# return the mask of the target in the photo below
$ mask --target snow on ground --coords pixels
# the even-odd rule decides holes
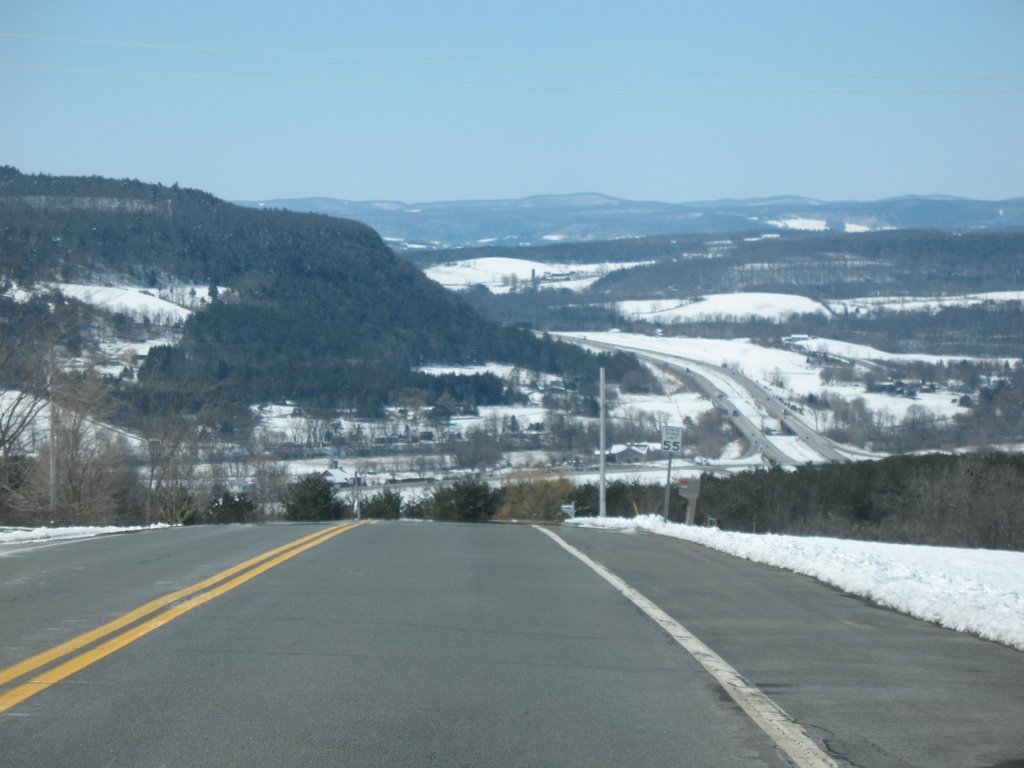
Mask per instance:
[[[565,524],[631,533],[646,532],[684,539],[752,561],[786,569],[806,575],[889,608],[959,631],[971,633],[1024,651],[1024,552],[921,546],[814,537],[742,533],[668,523],[655,515],[631,519],[613,518],[578,518]]]
[[[490,363],[481,365],[438,365],[420,366],[415,370],[433,376],[438,376],[451,374],[469,376],[490,373],[502,379],[508,379],[516,367],[511,365],[496,363]]]
[[[613,305],[619,313],[630,319],[672,323],[731,317],[741,320],[752,318],[764,318],[781,321],[795,314],[813,314],[872,313],[883,311],[922,312],[935,312],[944,307],[962,307],[984,304],[1024,301],[1024,291],[1003,291],[939,297],[868,297],[818,302],[803,296],[787,294],[757,293],[712,294],[696,301],[665,300],[661,299],[621,301]],[[847,226],[847,231],[869,231],[866,227]]]
[[[543,407],[537,406],[479,406],[478,411],[478,416],[457,416],[452,418],[452,426],[464,432],[468,429],[475,428],[482,428],[488,426],[488,421],[493,426],[500,428],[504,421],[514,418],[519,426],[520,430],[524,431],[532,424],[544,424],[549,411]]]
[[[825,457],[813,450],[799,437],[791,435],[768,435],[765,439],[796,462],[800,464],[820,464],[828,461]]]
[[[429,278],[452,290],[462,290],[474,285],[485,285],[493,294],[509,293],[518,285],[529,283],[533,279],[539,280],[539,288],[565,288],[576,291],[585,289],[602,277],[612,271],[640,266],[652,262],[575,264],[554,264],[523,259],[500,257],[484,257],[428,267],[424,272]]]
[[[50,443],[51,409],[48,399],[26,396],[17,390],[0,390],[0,417],[7,419],[10,423],[17,424],[24,420],[27,425],[14,447],[19,452],[25,452],[31,455],[37,455],[42,448]],[[91,440],[99,435],[112,439],[123,438],[131,448],[138,449],[144,445],[142,438],[124,429],[89,417],[85,417],[79,438]]]
[[[191,310],[156,296],[148,289],[132,287],[117,287],[62,283],[58,283],[53,286],[66,296],[84,302],[111,312],[121,312],[134,315],[146,315],[159,318],[167,318],[172,322],[184,321],[191,314]]]
[[[66,296],[111,312],[120,312],[133,316],[144,316],[159,322],[173,323],[185,320],[194,311],[210,301],[210,286],[181,283],[173,283],[161,288],[151,288],[127,285],[117,286],[70,283],[49,283],[48,287],[56,290]],[[217,290],[220,296],[230,291],[228,287],[218,286]]]
[[[734,293],[730,294],[713,294],[691,302],[672,300],[638,300],[617,302],[614,306],[618,312],[629,319],[668,323],[699,321],[717,318],[734,318],[740,320],[760,318],[781,322],[794,315],[805,314],[815,314],[830,315],[828,308],[822,304],[802,296],[770,293]]]
[[[789,229],[805,231],[825,231],[829,229],[826,221],[822,219],[816,219],[797,217],[789,217],[791,218],[776,220],[765,220],[765,224],[774,226],[785,229]]]
[[[559,333],[563,337],[616,345],[653,353],[685,358],[720,367],[725,364],[763,382],[778,378],[785,380],[787,387],[800,394],[821,391],[820,366],[809,362],[803,354],[776,348],[763,347],[745,339],[715,339],[680,337],[656,337],[639,334],[588,332]]]
[[[171,527],[165,524],[156,524],[148,526],[83,526],[42,528],[0,527],[0,545],[88,538],[105,535],[160,529]]]
[[[854,360],[889,362],[923,362],[933,364],[953,364],[964,360],[979,361],[984,359],[961,356],[908,353],[891,353],[868,346],[831,339],[814,337],[808,339],[790,340],[793,345],[811,352],[827,354],[832,356]],[[1015,362],[1015,359],[999,358],[997,362]]]
[[[655,337],[638,334],[574,332],[557,335],[582,340],[613,344],[701,363],[694,369],[705,376],[734,400],[742,413],[749,418],[761,416],[755,411],[747,412],[744,405],[750,398],[741,390],[737,389],[719,369],[724,365],[757,381],[771,391],[783,396],[798,397],[825,392],[834,397],[851,400],[860,397],[874,411],[888,410],[896,419],[902,419],[911,406],[920,406],[946,417],[965,410],[954,403],[951,393],[919,393],[915,399],[888,393],[866,393],[862,387],[825,386],[820,377],[822,365],[797,352],[760,346],[744,339],[710,339],[679,337]],[[963,358],[926,355],[886,353],[869,347],[824,339],[815,338],[793,343],[798,347],[854,360],[935,361],[944,360],[955,362]]]
[[[981,304],[1024,301],[1024,291],[1004,291],[937,297],[868,297],[839,300],[831,300],[826,303],[834,313],[852,312],[871,313],[884,310],[899,312],[936,312],[943,307],[963,307]]]
[[[626,466],[606,464],[606,481],[610,483],[616,481],[627,483],[637,482],[646,485],[662,485],[666,482],[667,462]],[[688,459],[678,457],[674,460],[671,479],[675,482],[682,478],[698,479],[707,468],[690,463]],[[594,456],[595,465],[583,471],[573,472],[566,477],[576,485],[596,484],[600,483],[600,473],[597,465],[598,457]]]
[[[608,411],[610,418],[630,419],[637,413],[644,413],[662,418],[667,425],[682,425],[687,416],[695,421],[704,413],[714,407],[710,401],[697,393],[688,391],[663,395],[641,394],[620,394],[616,401],[610,406]]]
[[[862,399],[869,410],[877,414],[888,413],[897,422],[903,420],[914,407],[927,409],[935,418],[948,419],[958,414],[968,413],[970,409],[960,406],[959,397],[949,392],[918,393],[913,398],[886,393],[867,392],[860,386],[829,385],[820,389],[826,399],[832,400],[837,398],[847,400]],[[808,417],[813,421],[813,416]]]
[[[496,257],[484,257],[434,266],[426,269],[425,274],[431,279],[451,289],[462,289],[475,284],[485,285],[494,293],[511,291],[511,281],[513,277],[518,281],[528,281],[533,276],[542,277],[557,269],[552,265],[531,260]],[[559,267],[557,271],[563,271],[564,267]]]
[[[145,357],[154,346],[171,345],[177,343],[179,334],[170,333],[161,335],[143,341],[126,343],[119,340],[104,340],[99,343],[100,352],[106,359],[119,362],[123,364],[132,364],[137,357]]]

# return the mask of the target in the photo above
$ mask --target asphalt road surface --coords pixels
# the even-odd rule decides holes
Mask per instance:
[[[670,367],[676,374],[688,378],[713,403],[722,409],[741,435],[749,441],[752,453],[759,453],[772,462],[785,465],[801,465],[806,463],[806,459],[790,456],[746,416],[742,415],[729,392],[722,390],[709,376],[729,382],[736,393],[742,393],[743,400],[749,400],[763,416],[775,420],[806,445],[812,455],[816,455],[827,461],[846,462],[851,449],[839,446],[830,439],[812,429],[756,381],[737,371],[712,365],[701,360],[663,352],[653,352],[632,346],[626,340],[620,343],[600,342],[567,335],[561,339],[587,347],[632,353],[639,358],[658,365]]]
[[[346,529],[321,526],[228,526],[169,530],[44,546],[0,547],[0,763],[15,766],[783,766],[792,760],[680,644],[605,580],[540,530],[528,526],[458,525],[400,522]],[[661,537],[555,529],[558,536],[603,565],[667,612],[785,711],[837,766],[1024,766],[1024,654],[877,608],[801,577]],[[63,643],[72,650],[41,663],[28,661]],[[85,632],[114,622],[115,629],[75,646]]]

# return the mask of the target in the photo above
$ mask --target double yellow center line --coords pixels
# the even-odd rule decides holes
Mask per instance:
[[[81,652],[21,683],[0,695],[0,714],[5,711],[148,634],[166,623],[227,592],[299,554],[364,523],[351,523],[322,530],[252,558],[193,585],[170,593],[147,603],[106,624],[32,657],[0,670],[0,687],[27,676],[70,654]],[[112,635],[101,643],[92,645]]]

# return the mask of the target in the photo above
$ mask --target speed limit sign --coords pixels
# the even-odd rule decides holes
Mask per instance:
[[[663,426],[662,431],[662,442],[661,451],[675,454],[680,454],[682,449],[682,437],[683,427]]]

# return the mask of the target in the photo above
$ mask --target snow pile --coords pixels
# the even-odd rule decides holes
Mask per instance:
[[[1024,651],[1024,553],[1020,552],[895,544],[829,538],[731,532],[666,522],[656,515],[633,518],[578,518],[565,524],[624,532],[649,532],[691,541],[738,557],[804,574],[879,604],[957,631],[968,632]]]
[[[149,526],[80,526],[45,528],[20,528],[0,527],[0,545],[87,538],[104,535],[143,531],[171,527],[166,524],[154,524]]]

